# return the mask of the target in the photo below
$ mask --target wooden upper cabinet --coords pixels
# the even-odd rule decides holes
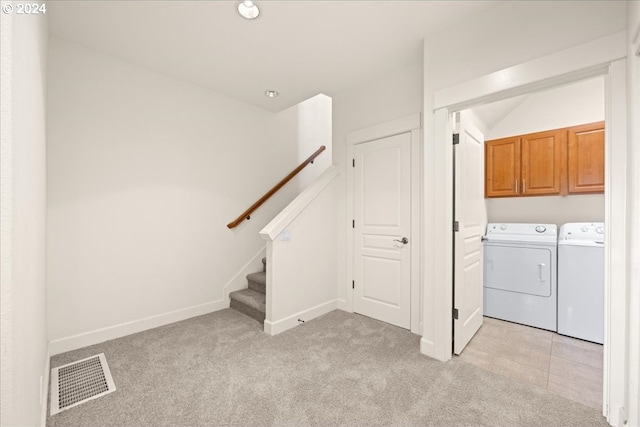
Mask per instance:
[[[505,197],[602,193],[604,189],[604,153],[605,129],[604,122],[598,122],[583,125],[487,141],[485,145],[485,197]]]
[[[585,125],[568,128],[568,194],[596,193],[604,191],[604,141],[605,131],[604,122],[598,122]]]
[[[507,138],[489,141],[485,144],[485,197],[512,197],[518,195],[518,182],[520,179],[520,137]]]
[[[561,195],[561,178],[565,172],[565,160],[564,156],[566,144],[566,129],[541,132],[521,136],[521,175],[520,194],[525,196],[532,195]]]

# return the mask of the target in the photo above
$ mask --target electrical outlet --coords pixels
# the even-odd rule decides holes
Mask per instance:
[[[291,236],[291,234],[290,229],[287,228],[282,231],[280,240],[283,241],[289,241]]]

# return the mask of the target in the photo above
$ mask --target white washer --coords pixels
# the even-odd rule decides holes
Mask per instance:
[[[549,330],[556,331],[557,325],[556,263],[557,259],[557,226],[553,224],[490,223],[484,238],[484,276],[483,280],[484,300],[484,315]]]
[[[604,223],[568,223],[561,226],[558,243],[558,333],[577,338],[602,344],[604,340]]]

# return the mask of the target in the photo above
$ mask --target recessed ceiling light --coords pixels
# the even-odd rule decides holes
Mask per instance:
[[[254,1],[246,0],[238,2],[237,7],[238,13],[243,17],[250,20],[258,18],[260,14],[260,10],[256,4],[255,6]]]
[[[264,95],[270,98],[274,98],[278,96],[280,94],[276,91],[272,90],[267,90]]]

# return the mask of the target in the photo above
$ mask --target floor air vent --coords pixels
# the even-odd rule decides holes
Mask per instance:
[[[50,415],[53,415],[87,401],[92,400],[112,392],[116,390],[104,353],[52,369],[51,376],[51,402]]]

